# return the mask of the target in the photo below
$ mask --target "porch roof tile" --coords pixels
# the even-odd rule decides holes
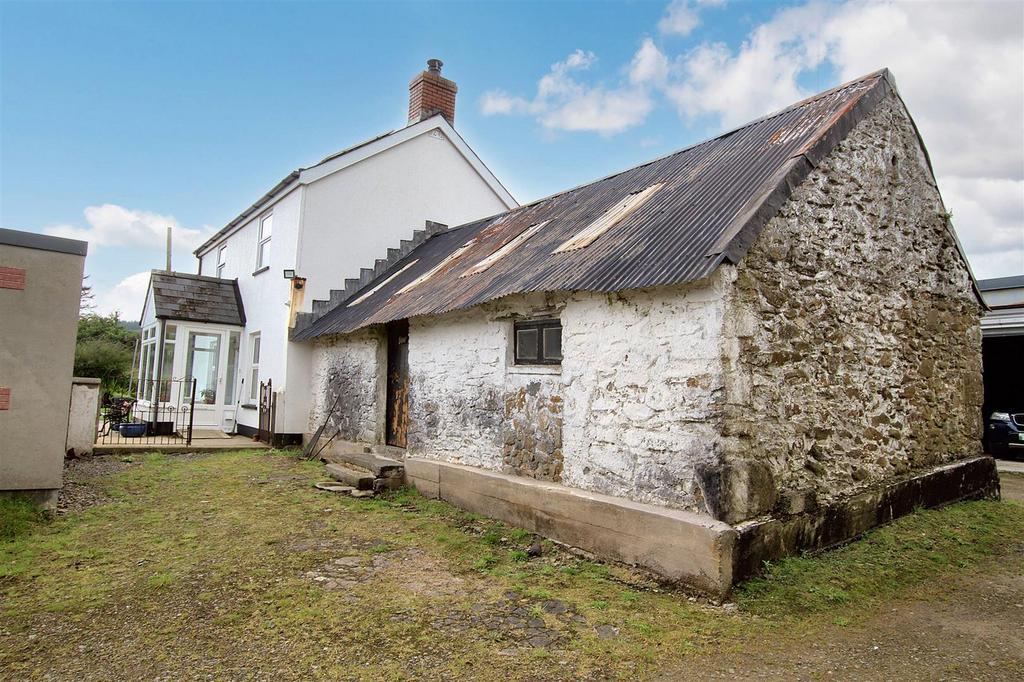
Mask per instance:
[[[241,326],[245,325],[245,315],[236,279],[223,279],[192,274],[154,270],[151,274],[155,317],[163,319],[214,323]]]

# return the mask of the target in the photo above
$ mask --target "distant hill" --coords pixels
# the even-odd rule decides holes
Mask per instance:
[[[127,320],[120,320],[119,323],[120,327],[130,332],[138,333],[141,329],[141,325],[137,321]]]

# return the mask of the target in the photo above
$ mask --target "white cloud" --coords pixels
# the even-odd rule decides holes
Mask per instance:
[[[548,72],[538,82],[536,95],[530,100],[498,90],[489,91],[481,97],[480,108],[485,115],[533,115],[548,130],[589,131],[607,135],[617,133],[637,125],[643,121],[653,106],[649,91],[641,85],[629,84],[611,88],[600,85],[587,85],[578,80],[574,73],[589,69],[597,60],[595,53],[577,49],[563,61],[554,63]]]
[[[630,82],[636,85],[649,84],[659,85],[664,83],[669,75],[670,63],[668,59],[658,48],[650,38],[646,38],[635,54],[630,65],[629,76]]]
[[[927,145],[948,208],[979,278],[1024,272],[1024,102],[1024,5],[1016,2],[894,2],[890,0],[849,0],[832,4],[811,0],[779,10],[768,20],[754,27],[739,45],[704,42],[680,54],[667,53],[652,38],[645,38],[629,63],[621,68],[628,80],[614,89],[582,82],[579,72],[596,62],[594,54],[577,51],[540,80],[537,96],[531,101],[499,91],[488,93],[481,105],[484,114],[535,115],[547,128],[615,133],[640,125],[654,108],[657,96],[667,99],[685,122],[709,122],[725,130],[790,104],[827,87],[886,67],[890,68]],[[664,35],[687,35],[699,25],[699,6],[722,3],[675,0],[668,7],[657,28]]]
[[[62,224],[45,227],[45,233],[89,242],[89,255],[86,271],[98,276],[110,274],[96,261],[98,251],[123,249],[129,258],[142,261],[133,265],[132,269],[144,264],[164,268],[166,253],[166,228],[172,227],[172,265],[175,269],[188,272],[195,271],[195,261],[192,251],[213,234],[214,229],[208,226],[197,228],[184,227],[174,217],[112,204],[85,207],[84,212],[85,226]],[[149,270],[128,276],[113,286],[105,286],[92,277],[89,281],[94,285],[95,311],[101,314],[119,311],[123,319],[135,319],[140,314],[149,277]],[[99,263],[106,263],[103,258],[118,258],[117,254],[110,254],[100,258]]]
[[[982,278],[1020,274],[1024,273],[1024,180],[946,176],[938,181],[946,207],[952,214],[952,221],[970,258],[976,275]]]
[[[481,112],[485,115],[500,115],[523,114],[530,112],[530,102],[522,98],[513,96],[501,90],[494,90],[486,92],[482,97],[480,104]]]
[[[172,227],[175,248],[195,249],[213,233],[211,228],[196,229],[183,227],[173,216],[166,216],[146,211],[130,209],[114,204],[85,207],[84,214],[88,227],[81,227],[65,224],[49,226],[44,229],[47,234],[88,241],[92,247],[103,246],[123,246],[165,249],[167,227]]]
[[[809,3],[781,10],[765,23],[757,26],[735,50],[721,44],[703,44],[676,60],[665,93],[685,120],[708,115],[730,128],[813,93],[798,82],[823,67],[832,67],[843,82],[884,67],[890,68],[929,149],[945,200],[978,276],[998,276],[1024,272],[1024,129],[1019,120],[1024,106],[1024,6],[1017,3],[897,3],[884,0],[851,0],[840,4]]]
[[[658,31],[665,35],[674,35],[685,36],[690,34],[700,23],[699,6],[711,6],[718,7],[725,4],[725,0],[697,0],[693,3],[689,0],[673,0],[666,9],[665,13],[658,23]]]
[[[105,290],[95,290],[95,313],[105,315],[119,311],[121,319],[130,320],[137,320],[141,314],[150,276],[150,271],[144,271],[126,277],[113,287]]]

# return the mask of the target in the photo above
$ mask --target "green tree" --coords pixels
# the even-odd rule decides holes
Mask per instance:
[[[103,389],[109,392],[124,392],[129,391],[133,356],[138,333],[126,328],[116,312],[105,316],[92,313],[83,315],[79,321],[75,359],[75,375],[101,379]]]

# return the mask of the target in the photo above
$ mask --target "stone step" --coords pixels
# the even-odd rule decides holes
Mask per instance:
[[[360,471],[338,463],[327,463],[325,468],[329,476],[333,479],[358,490],[373,490],[375,478],[373,474],[364,471]]]
[[[368,472],[377,478],[397,479],[401,480],[404,476],[404,465],[402,461],[373,452],[366,452],[367,446],[359,448],[353,447],[352,443],[343,443],[335,446],[330,453],[322,456],[324,460],[354,469]]]
[[[332,481],[330,482],[318,482],[313,485],[318,489],[350,496],[356,498],[361,498],[372,497],[377,493],[373,490],[358,490],[350,486],[338,484]]]
[[[370,451],[380,456],[401,462],[405,459],[407,449],[383,444],[374,444],[370,447]]]

